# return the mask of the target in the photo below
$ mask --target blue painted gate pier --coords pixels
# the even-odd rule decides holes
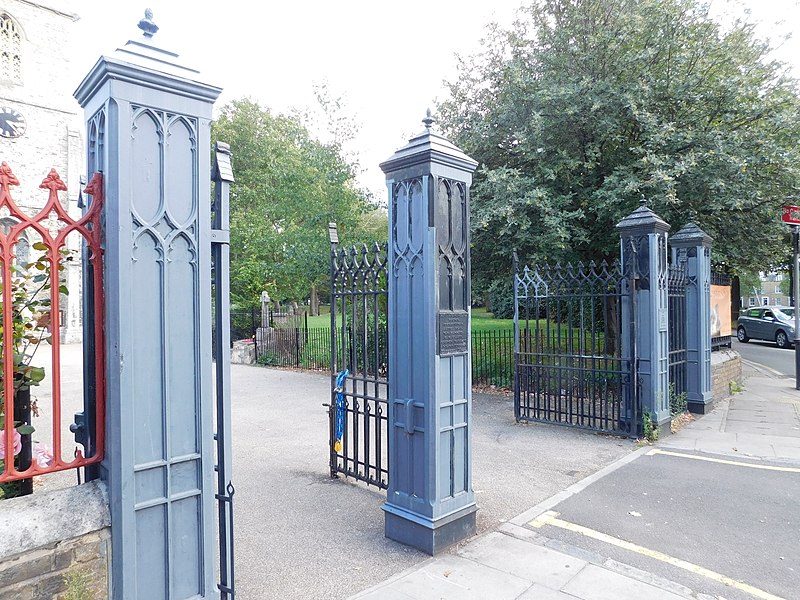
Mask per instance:
[[[476,507],[472,486],[471,425],[469,218],[469,186],[477,163],[432,129],[433,120],[428,112],[424,130],[380,166],[386,175],[389,198],[389,388],[389,484],[385,512],[385,536],[433,554],[476,532]]]

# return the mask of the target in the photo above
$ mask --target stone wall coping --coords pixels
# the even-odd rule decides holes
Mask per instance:
[[[740,354],[731,349],[720,349],[711,353],[711,357],[712,367],[726,362],[736,360],[740,358]]]
[[[11,556],[80,536],[110,526],[110,517],[106,484],[99,480],[68,488],[33,494],[22,497],[0,500],[0,538],[4,542],[0,546],[0,562]]]

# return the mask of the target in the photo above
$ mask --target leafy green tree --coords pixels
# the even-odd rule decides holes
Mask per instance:
[[[745,296],[760,295],[762,287],[759,273],[755,272],[744,272],[739,275],[741,292]]]
[[[461,60],[458,79],[449,84],[450,96],[439,108],[444,127],[451,138],[480,163],[472,194],[473,271],[476,291],[486,290],[498,275],[507,278],[514,246],[524,260],[596,260],[617,257],[619,241],[614,224],[638,206],[640,196],[677,231],[691,218],[715,239],[713,260],[731,272],[766,269],[783,259],[787,235],[779,220],[779,207],[798,190],[800,111],[797,85],[781,63],[770,59],[770,45],[755,38],[752,24],[740,19],[724,27],[710,18],[707,7],[694,0],[532,0],[508,31],[491,25],[481,53]]]
[[[356,187],[352,165],[343,159],[337,142],[323,143],[313,137],[298,117],[276,115],[249,99],[239,99],[225,106],[212,126],[212,140],[228,142],[232,150],[235,181],[231,189],[231,300],[242,307],[257,304],[263,289],[276,301],[302,301],[309,298],[316,304],[319,287],[327,285],[329,245],[327,234],[328,222],[337,222],[342,231],[356,229],[362,217],[370,209],[364,193]]]

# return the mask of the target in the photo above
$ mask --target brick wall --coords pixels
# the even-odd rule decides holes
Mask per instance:
[[[110,517],[105,483],[98,481],[82,485],[0,501],[0,600],[68,600],[79,599],[106,600],[109,596],[109,579],[111,555]]]
[[[742,382],[742,374],[741,357],[737,352],[730,350],[720,350],[712,353],[712,365],[711,369],[712,385],[712,393],[713,401],[717,402],[730,396],[730,382],[735,380],[738,384]]]
[[[110,528],[103,529],[12,556],[0,563],[0,600],[61,600],[71,591],[71,597],[104,600],[108,597],[108,579],[110,556]]]

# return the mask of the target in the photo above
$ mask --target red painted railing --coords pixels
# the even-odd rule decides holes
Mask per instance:
[[[0,353],[2,357],[2,373],[0,405],[0,465],[0,483],[32,478],[36,476],[99,463],[103,459],[104,436],[105,365],[103,329],[103,253],[101,243],[101,211],[104,198],[102,174],[96,173],[84,191],[92,196],[91,206],[79,220],[71,218],[57,196],[68,189],[55,170],[51,170],[39,187],[48,191],[47,203],[32,218],[20,210],[11,195],[11,187],[20,185],[10,168],[4,161],[0,167],[0,255],[0,283],[2,307],[2,331],[0,337]],[[76,232],[81,236],[83,249],[91,265],[92,285],[83,289],[93,289],[93,313],[82,317],[94,321],[94,356],[88,359],[94,361],[96,404],[96,431],[89,433],[97,450],[89,458],[78,448],[65,459],[62,452],[61,345],[59,335],[61,324],[60,308],[62,295],[68,292],[60,274],[64,272],[66,262],[80,260],[80,251],[67,248],[67,236]],[[52,391],[52,405],[39,408],[45,415],[48,411],[52,420],[52,452],[44,445],[37,448],[29,467],[20,469],[21,448],[26,438],[30,444],[31,428],[20,421],[14,406],[16,398],[25,399],[24,390],[47,379]],[[30,349],[47,339],[51,346],[51,364],[43,369],[30,363]]]

